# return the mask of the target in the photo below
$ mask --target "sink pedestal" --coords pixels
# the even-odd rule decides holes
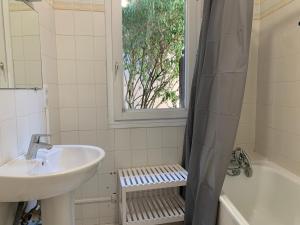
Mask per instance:
[[[74,201],[74,199],[73,192],[70,193],[68,193],[48,199],[43,200],[41,201],[42,219],[43,225],[75,225]]]

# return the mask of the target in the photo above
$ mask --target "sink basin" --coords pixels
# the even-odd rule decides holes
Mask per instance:
[[[0,167],[0,202],[14,202],[47,199],[67,193],[72,191],[90,178],[96,173],[99,162],[105,157],[105,152],[101,149],[97,147],[74,145],[56,145],[50,150],[41,149],[38,151],[37,158],[33,160],[26,160],[24,156],[22,156],[14,160],[7,163]]]

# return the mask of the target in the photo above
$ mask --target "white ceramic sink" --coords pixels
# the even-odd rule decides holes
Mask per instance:
[[[41,200],[46,199],[42,204],[42,210],[47,207],[48,213],[43,211],[45,215],[53,211],[46,205],[50,205],[50,208],[55,205],[56,209],[64,205],[64,202],[72,202],[72,197],[67,193],[70,193],[75,189],[94,175],[97,171],[98,166],[100,162],[105,156],[105,152],[101,149],[97,147],[74,145],[56,145],[50,150],[41,149],[38,151],[37,158],[33,160],[26,160],[24,156],[22,156],[0,167],[0,202],[16,202],[34,200]],[[58,221],[51,221],[44,224],[53,224],[57,223],[66,224],[72,224],[73,222],[68,223],[68,220]],[[66,210],[61,208],[62,213]],[[47,202],[47,199],[52,199],[52,202],[51,200]],[[48,216],[53,217],[53,214]]]
[[[37,159],[31,160],[26,160],[24,156],[22,156],[0,167],[0,202],[15,202],[49,198],[69,192],[73,190],[95,174],[99,163],[103,158],[105,154],[103,150],[97,147],[85,146],[61,146],[57,145],[50,150],[46,150],[42,149],[38,151]]]

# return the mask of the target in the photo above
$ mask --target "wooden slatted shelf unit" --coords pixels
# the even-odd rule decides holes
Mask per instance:
[[[167,165],[143,167],[137,168],[121,169],[119,170],[120,198],[120,208],[121,220],[123,225],[129,225],[133,224],[140,225],[151,225],[169,223],[183,221],[184,217],[184,200],[180,197],[177,187],[186,185],[187,175],[187,171],[178,164]]]

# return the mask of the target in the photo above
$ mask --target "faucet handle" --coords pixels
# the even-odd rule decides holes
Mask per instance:
[[[239,160],[240,156],[243,152],[242,148],[238,147],[237,148],[233,150],[232,155],[235,160]]]
[[[51,137],[51,135],[49,134],[33,134],[31,138],[31,143],[39,143],[40,142],[40,138],[43,137]]]

